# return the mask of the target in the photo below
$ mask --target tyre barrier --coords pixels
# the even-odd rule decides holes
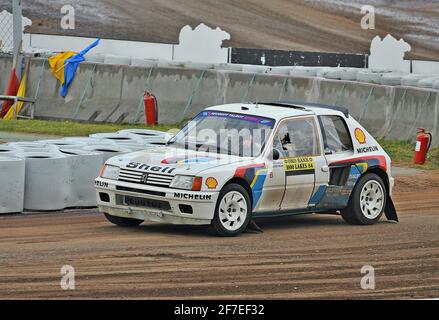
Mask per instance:
[[[214,67],[215,70],[226,71],[231,71],[242,72],[242,65],[238,64],[218,64],[214,65]]]
[[[324,78],[329,79],[340,80],[341,78],[341,72],[340,68],[326,68],[328,69],[323,68],[318,71],[317,75]]]
[[[0,155],[0,214],[11,213],[19,213],[23,211],[25,180],[25,159],[14,155]]]
[[[189,62],[185,63],[185,68],[188,68],[194,70],[209,70],[214,68],[214,65],[209,63],[200,63]]]
[[[78,145],[79,146],[98,145],[106,143],[109,144],[114,144],[114,141],[101,139],[86,137],[67,137],[60,140],[65,140],[69,143],[72,143],[72,146]],[[63,146],[68,148],[68,145]]]
[[[96,197],[94,187],[94,180],[99,174],[100,169],[103,162],[104,153],[75,149],[66,149],[62,148],[58,151],[67,157],[69,171],[68,172],[68,179],[70,187],[70,191],[67,199],[66,200],[66,208],[81,207],[93,207],[97,206]]]
[[[131,135],[132,134],[138,136],[143,139],[165,137],[167,136],[167,133],[159,131],[154,130],[142,129],[125,129],[117,132],[117,133],[122,134],[127,134]]]
[[[0,156],[12,156],[18,153],[23,151],[23,149],[9,145],[0,145]]]
[[[290,71],[291,71],[293,67],[272,67],[269,73],[275,75],[290,75]]]
[[[439,77],[427,77],[429,78],[422,79],[418,81],[418,87],[425,88],[433,88],[433,83],[438,80],[439,80]]]
[[[258,74],[259,73],[263,74],[268,73],[271,71],[271,67],[256,65],[243,65],[242,68],[242,72],[254,74]]]
[[[111,144],[98,144],[94,145],[91,145],[81,148],[81,150],[89,151],[100,152],[103,154],[103,160],[101,164],[103,164],[110,158],[121,154],[128,153],[132,152],[132,150],[115,144],[111,145]]]
[[[54,152],[47,151],[45,152],[34,152],[24,152],[20,155],[25,158],[25,178],[24,201],[24,210],[29,211],[54,211],[66,209],[70,191],[69,174],[69,159],[58,151]]]
[[[384,74],[385,73],[378,73],[372,72],[368,70],[362,70],[357,73],[357,79],[355,79],[359,82],[364,82],[368,83],[379,84],[381,83],[381,79]]]
[[[315,77],[317,76],[317,72],[319,68],[315,67],[304,67],[298,66],[291,69],[290,74],[291,76],[300,77]]]
[[[127,134],[121,133],[116,133],[104,133],[92,134],[88,136],[91,138],[103,140],[103,142],[109,140],[115,143],[138,143],[143,141],[142,138],[136,135]]]
[[[158,66],[158,61],[156,60],[152,60],[137,58],[131,58],[131,66],[136,67],[150,68],[154,68]]]
[[[37,141],[35,142],[14,142],[6,144],[7,146],[11,146],[22,150],[26,152],[43,152],[56,151],[59,149],[58,146]]]
[[[402,84],[402,79],[404,75],[405,74],[393,73],[389,73],[387,74],[383,74],[381,78],[381,84],[384,85],[396,86]]]
[[[49,145],[54,145],[58,147],[58,148],[69,147],[78,147],[85,146],[88,144],[84,141],[77,141],[65,139],[57,139],[53,140],[44,140],[38,141]]]
[[[362,69],[354,68],[340,68],[340,80],[351,81],[356,81],[358,72]]]
[[[153,130],[141,129],[129,129],[114,133],[104,133],[92,135],[88,137],[68,137],[61,139],[54,139],[29,142],[16,142],[0,145],[0,181],[8,181],[0,185],[0,213],[12,213],[25,211],[56,211],[68,208],[89,207],[96,207],[96,199],[93,180],[98,176],[102,164],[111,157],[127,153],[144,150],[167,144],[170,134]]]
[[[418,84],[419,80],[426,78],[426,76],[425,75],[417,74],[412,74],[408,75],[402,76],[401,85],[406,86],[411,86],[416,87]]]

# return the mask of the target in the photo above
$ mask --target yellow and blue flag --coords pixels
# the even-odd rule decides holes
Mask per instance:
[[[60,93],[63,98],[67,95],[68,89],[76,73],[79,63],[85,61],[84,55],[90,50],[95,47],[99,44],[100,39],[96,39],[96,41],[82,51],[78,53],[71,51],[63,52],[49,58],[49,63],[51,70],[52,74],[59,80],[62,85],[61,91]]]

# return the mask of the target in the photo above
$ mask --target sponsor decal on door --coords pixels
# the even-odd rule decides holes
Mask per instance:
[[[286,176],[303,175],[314,174],[315,172],[315,161],[313,157],[297,157],[295,158],[289,158],[284,160],[284,166]]]

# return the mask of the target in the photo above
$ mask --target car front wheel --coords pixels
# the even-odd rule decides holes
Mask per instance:
[[[122,227],[135,227],[139,225],[144,222],[143,220],[127,218],[119,217],[110,215],[106,213],[104,213],[105,216],[107,220],[116,225]]]
[[[385,209],[387,197],[387,192],[382,180],[377,174],[370,173],[361,177],[353,191],[349,204],[349,206],[341,211],[343,219],[349,224],[364,225],[369,225],[374,224],[379,221]]]
[[[251,203],[250,198],[246,190],[240,184],[229,184],[223,188],[223,189],[220,193],[216,206],[214,217],[211,224],[212,228],[216,235],[223,236],[236,236],[246,229],[251,217]]]

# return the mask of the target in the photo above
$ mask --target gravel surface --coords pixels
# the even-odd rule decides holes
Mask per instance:
[[[29,214],[0,217],[0,299],[33,298],[121,298],[126,299],[185,298],[285,298],[289,299],[300,298],[395,298],[402,299],[439,297],[439,172],[418,172],[414,175],[397,176],[397,186],[394,198],[400,218],[399,224],[383,221],[377,225],[364,227],[347,225],[337,216],[313,215],[276,219],[266,219],[258,222],[264,233],[247,233],[235,238],[219,238],[210,236],[204,228],[146,223],[138,228],[126,230],[111,225],[96,210],[72,211],[64,213]],[[64,264],[75,267],[76,290],[66,291],[60,289],[60,269]],[[375,267],[376,290],[360,289],[361,269],[365,264]]]

